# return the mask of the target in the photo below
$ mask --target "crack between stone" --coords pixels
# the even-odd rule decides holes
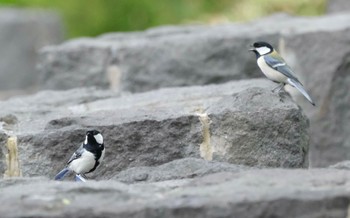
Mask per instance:
[[[11,177],[18,177],[22,176],[22,173],[20,167],[19,158],[18,154],[17,137],[15,136],[10,136],[7,140],[6,145],[8,153],[5,158],[6,160],[6,165],[7,169],[6,169],[4,174],[4,178]]]
[[[203,159],[211,161],[213,157],[213,149],[211,144],[210,125],[210,119],[207,113],[202,111],[196,113],[202,125],[202,133],[203,141],[200,145],[200,154]]]

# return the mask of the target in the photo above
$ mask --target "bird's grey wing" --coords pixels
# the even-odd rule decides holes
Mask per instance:
[[[84,151],[83,144],[82,144],[74,153],[68,161],[67,164],[71,163],[72,161],[81,157],[81,156]]]
[[[285,62],[280,56],[269,55],[265,55],[264,58],[264,59],[269,66],[274,69],[285,75],[285,76],[294,80],[300,83],[301,84],[294,72],[292,70]]]

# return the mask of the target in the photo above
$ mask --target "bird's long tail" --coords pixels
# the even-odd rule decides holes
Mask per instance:
[[[62,180],[66,175],[69,171],[69,169],[67,168],[65,168],[59,172],[55,177],[54,179],[57,180]]]
[[[289,84],[296,88],[299,92],[303,94],[306,99],[314,106],[315,106],[315,104],[309,95],[304,88],[300,82],[294,80],[289,78],[288,81]]]

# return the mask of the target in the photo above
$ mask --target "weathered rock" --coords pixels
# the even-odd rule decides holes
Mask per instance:
[[[340,161],[349,159],[350,130],[349,121],[350,96],[348,93],[350,86],[350,79],[348,73],[350,69],[350,48],[345,41],[350,40],[350,14],[337,14],[339,15],[326,16],[315,19],[314,22],[315,26],[292,29],[288,28],[282,30],[279,45],[279,49],[287,61],[299,74],[301,79],[308,91],[315,100],[317,106],[313,107],[300,94],[293,92],[291,93],[304,110],[306,114],[310,119],[310,167],[322,167],[331,165]]]
[[[268,170],[254,170],[232,173],[222,173],[209,175],[202,178],[170,181],[146,184],[138,184],[128,185],[113,181],[104,181],[83,183],[65,182],[58,182],[35,179],[1,180],[0,184],[1,192],[0,199],[1,203],[0,214],[4,217],[106,217],[198,217],[202,218],[211,217],[245,217],[249,218],[272,217],[278,218],[309,217],[317,218],[326,217],[340,218],[347,217],[350,200],[350,172],[341,170],[318,169],[306,170],[292,170],[270,169]]]
[[[43,92],[31,97],[14,99],[0,103],[1,113],[8,114],[10,110],[18,119],[17,125],[11,130],[17,132],[23,176],[45,175],[52,176],[59,170],[81,142],[87,129],[96,128],[103,132],[107,151],[105,164],[94,174],[101,178],[112,178],[118,171],[137,166],[154,166],[185,157],[201,157],[207,160],[215,160],[237,164],[245,164],[250,166],[287,167],[295,168],[307,166],[308,136],[307,131],[308,123],[300,108],[287,96],[271,92],[273,85],[271,81],[257,79],[200,87],[173,88],[139,94],[115,97],[108,91],[91,91],[80,90],[61,92]],[[98,97],[104,99],[94,100]]]
[[[350,17],[345,18],[350,15],[335,15],[331,17],[344,18],[343,22],[339,20],[338,24],[330,22],[328,30],[306,34],[301,34],[292,30],[284,32],[281,43],[281,52],[291,65],[302,75],[301,79],[316,102],[317,107],[313,107],[301,97],[297,99],[303,109],[310,119],[310,134],[311,138],[310,155],[310,163],[311,167],[328,166],[343,160],[349,159],[350,129],[347,124],[349,120],[350,96],[347,94],[350,87],[348,72],[350,68],[349,61],[350,48],[344,44],[350,37],[350,28],[345,26],[341,27],[341,23],[349,25]]]
[[[336,15],[317,18],[303,18],[289,17],[285,15],[275,15],[254,23],[211,26],[177,27],[156,28],[144,32],[108,34],[95,39],[79,39],[70,41],[59,46],[47,47],[41,51],[40,68],[46,88],[53,89],[63,89],[86,85],[90,86],[95,85],[107,87],[109,83],[120,84],[122,90],[137,92],[155,89],[160,87],[194,85],[200,85],[212,83],[221,83],[229,80],[249,78],[262,76],[255,64],[255,56],[247,51],[250,43],[258,39],[264,39],[277,45],[282,35],[286,32],[291,32],[293,36],[304,36],[317,37],[318,33],[338,33],[350,27],[350,15]],[[297,56],[303,61],[309,58],[304,55]],[[324,57],[319,53],[313,53],[316,58]],[[319,62],[320,67],[326,66]]]
[[[250,75],[254,67],[252,58],[250,67],[235,64],[248,59],[248,52],[238,55],[240,47],[248,45],[250,40],[245,40],[237,50],[229,38],[223,38],[224,34],[213,31],[208,33],[209,37],[205,34],[201,37],[202,32],[191,32],[173,31],[169,34],[158,34],[151,30],[149,34],[141,35],[120,35],[121,39],[113,40],[107,37],[103,37],[99,39],[80,39],[65,43],[61,46],[47,47],[42,50],[39,68],[43,75],[42,80],[46,89],[65,89],[80,86],[100,86],[104,88],[118,84],[115,88],[127,91],[138,92],[156,89],[162,87],[192,85],[199,85],[224,82],[230,80],[257,77],[261,74]],[[66,79],[69,74],[70,80]]]
[[[0,113],[0,129],[8,134],[4,135],[4,139],[6,139],[10,136],[33,134],[43,131],[50,120],[68,116],[73,114],[80,113],[72,107],[80,104],[83,108],[85,103],[114,96],[118,96],[119,94],[115,92],[98,90],[94,88],[89,88],[85,89],[77,89],[57,92],[51,91],[47,91],[26,97],[18,97],[0,102],[2,109]],[[20,163],[25,171],[32,172],[29,174],[42,175],[41,173],[43,166],[36,161],[39,159],[47,162],[46,157],[40,156],[40,153],[35,153],[36,150],[30,147],[23,147],[21,143],[19,143],[18,150],[19,148]],[[5,147],[6,140],[1,140],[0,141],[4,154],[8,153],[6,146]],[[0,172],[1,176],[5,170],[4,166]],[[5,162],[4,158],[0,158],[0,163]],[[47,170],[51,170],[51,166],[46,166]],[[49,148],[43,148],[46,149],[53,151]],[[21,138],[20,136],[19,141],[20,142]],[[69,145],[72,143],[66,143]],[[24,175],[28,175],[26,172]]]
[[[175,180],[187,178],[202,177],[206,175],[221,172],[236,172],[244,170],[251,169],[251,168],[245,166],[226,163],[223,162],[207,161],[203,159],[193,158],[182,158],[184,159],[175,160],[165,164],[159,166],[153,167],[134,167],[121,172],[116,175],[112,179],[122,182],[126,183],[147,182],[153,182],[169,180]]]
[[[339,64],[332,75],[322,70],[323,74],[316,78],[323,78],[322,86],[313,82],[315,86],[323,87],[323,94],[318,111],[314,112],[310,118],[311,122],[311,142],[310,161],[311,166],[327,166],[341,161],[350,159],[349,147],[350,143],[350,74],[350,47],[344,58],[339,58],[338,62]],[[350,28],[347,35],[350,40]],[[331,81],[327,83],[323,83],[326,79]],[[339,46],[339,52],[343,50]]]
[[[6,146],[7,137],[8,137],[4,132],[0,131],[0,178],[2,178],[2,176],[1,174],[5,172],[7,166],[6,165],[6,155],[7,153],[6,148],[5,144]]]
[[[340,162],[336,164],[329,166],[329,168],[340,169],[344,169],[349,170],[350,168],[350,161],[344,161]]]
[[[123,90],[137,92],[168,86],[181,86],[195,84],[221,83],[230,80],[263,76],[256,65],[254,55],[246,52],[248,45],[257,39],[271,42],[282,54],[298,75],[308,91],[317,103],[316,107],[311,106],[294,88],[291,92],[293,96],[305,111],[311,122],[311,166],[326,166],[350,158],[349,143],[350,128],[346,126],[350,104],[346,96],[340,96],[336,93],[347,93],[349,89],[348,75],[340,76],[342,70],[347,70],[348,56],[350,49],[347,42],[350,38],[350,14],[337,14],[311,18],[292,17],[281,15],[277,15],[246,24],[233,24],[216,26],[168,27],[153,29],[144,32],[121,34],[109,34],[93,39],[81,39],[68,42],[59,46],[45,48],[41,54],[41,70],[45,77],[46,88],[58,89],[77,86],[76,84],[96,84],[106,88],[110,82],[113,87],[118,87]],[[74,74],[74,78],[68,81],[64,78],[68,75]],[[105,75],[109,75],[110,81]]]
[[[38,86],[39,76],[37,69],[36,71],[37,57],[37,51],[44,46],[60,43],[63,39],[63,32],[61,20],[57,14],[53,12],[37,10],[1,8],[0,11],[0,66],[0,90],[20,90],[32,88]]]
[[[346,11],[350,11],[350,2],[347,0],[328,0],[327,3],[327,12],[330,13],[337,13]]]

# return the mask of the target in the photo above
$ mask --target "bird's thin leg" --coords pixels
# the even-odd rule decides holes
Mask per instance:
[[[80,182],[86,182],[86,178],[84,174],[76,174],[75,177],[75,181]]]
[[[278,90],[277,92],[280,92],[281,90],[285,85],[286,84],[282,83],[280,84],[276,87],[273,89],[272,88],[272,92],[276,92],[275,91]]]

